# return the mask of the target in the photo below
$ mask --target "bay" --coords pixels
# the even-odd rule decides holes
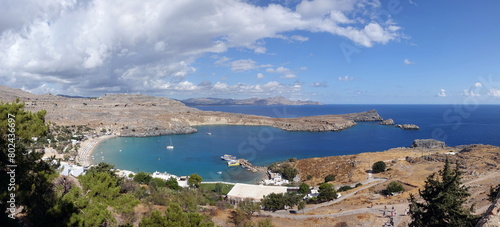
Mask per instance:
[[[376,109],[384,119],[393,118],[396,123],[418,125],[422,130],[402,130],[393,126],[378,125],[379,122],[360,122],[355,126],[339,132],[289,132],[266,126],[226,126],[218,125],[197,127],[198,132],[193,134],[139,138],[133,137],[121,137],[105,140],[96,147],[94,163],[104,161],[114,164],[117,168],[144,172],[165,171],[180,176],[196,173],[202,176],[204,181],[255,182],[262,178],[262,174],[251,173],[239,167],[227,167],[226,163],[220,159],[220,155],[229,154],[250,160],[254,165],[268,165],[273,162],[295,157],[300,159],[305,158],[352,154],[381,151],[396,147],[407,147],[416,139],[437,139],[445,142],[450,146],[470,144],[488,144],[500,146],[500,106],[493,105],[466,106],[462,105],[323,105],[319,106],[201,106],[197,109],[260,115],[275,117],[296,117],[329,114],[342,114]],[[175,146],[174,150],[167,150],[166,146],[170,144],[170,138]]]

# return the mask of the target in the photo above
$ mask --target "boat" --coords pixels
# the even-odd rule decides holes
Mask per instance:
[[[227,165],[230,166],[239,166],[240,165],[239,161],[235,160],[231,160],[227,162]]]
[[[166,146],[166,148],[170,150],[174,149],[174,148],[171,138],[170,139],[170,145]]]
[[[220,171],[218,171],[217,174],[222,174],[222,172]]]
[[[209,127],[209,131],[205,134],[209,135],[212,135],[211,129]]]
[[[236,158],[236,156],[226,154],[222,156],[221,155],[221,159],[226,161],[235,160]]]

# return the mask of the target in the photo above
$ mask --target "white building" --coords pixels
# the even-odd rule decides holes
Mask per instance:
[[[86,173],[84,167],[70,164],[66,162],[60,162],[60,166],[58,170],[59,170],[61,175],[67,176],[71,175],[72,176],[77,177]]]

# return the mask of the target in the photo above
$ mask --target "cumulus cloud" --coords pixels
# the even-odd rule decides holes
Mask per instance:
[[[446,97],[447,95],[446,94],[446,90],[445,89],[441,89],[439,93],[436,95],[439,97]]]
[[[283,75],[279,78],[286,79],[292,79],[297,77],[297,75],[295,75],[293,71],[288,68],[280,66],[280,67],[273,69],[275,68],[268,68],[267,67],[266,72],[271,73],[281,74]]]
[[[481,95],[479,93],[475,93],[473,89],[466,89],[463,91],[463,95],[466,96],[477,97]]]
[[[414,64],[416,63],[411,61],[407,58],[403,60],[403,63],[408,65],[412,64]]]
[[[257,79],[263,79],[264,78],[264,74],[262,73],[257,73]]]
[[[8,0],[0,8],[0,78],[5,85],[43,91],[44,85],[63,93],[67,92],[83,95],[96,92],[151,91],[169,89],[173,91],[191,91],[199,89],[198,85],[188,83],[186,78],[197,70],[192,64],[203,55],[224,53],[231,48],[242,48],[258,53],[266,53],[267,49],[263,39],[276,37],[287,32],[299,31],[322,32],[345,37],[362,46],[370,47],[376,44],[383,44],[401,38],[400,27],[393,23],[374,17],[381,7],[379,1],[353,0],[302,0],[293,9],[285,5],[272,4],[258,6],[242,0],[166,1],[160,0],[124,1],[117,4],[111,1],[37,0]],[[236,73],[260,67],[250,59],[231,61],[223,56],[218,62],[230,66]],[[301,42],[308,41],[307,37],[295,35],[289,38]],[[291,79],[292,72],[283,76]]]
[[[354,77],[350,76],[339,76],[337,79],[340,81],[350,81],[354,80]]]

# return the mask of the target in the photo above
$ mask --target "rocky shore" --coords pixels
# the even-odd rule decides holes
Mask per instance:
[[[407,130],[419,130],[420,128],[419,126],[412,124],[400,124],[396,125],[396,127]]]

